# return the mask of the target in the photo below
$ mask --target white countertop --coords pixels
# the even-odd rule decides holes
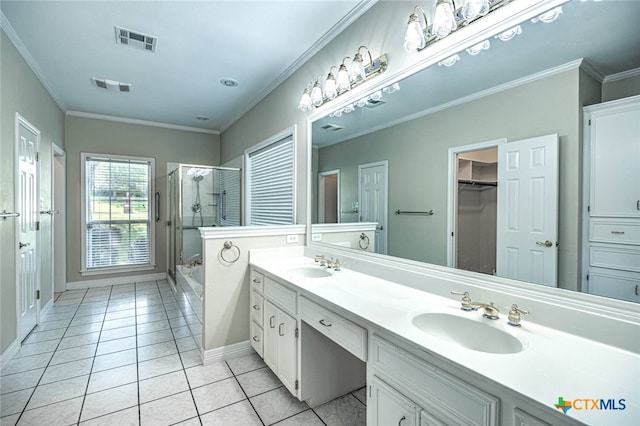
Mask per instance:
[[[299,288],[302,294],[308,294],[337,306],[361,320],[364,326],[373,325],[413,343],[427,351],[448,359],[500,384],[553,409],[560,396],[566,401],[581,399],[614,399],[618,408],[618,400],[624,399],[626,408],[622,410],[586,410],[570,409],[566,415],[583,422],[595,425],[640,425],[640,355],[530,322],[523,315],[521,328],[507,326],[506,310],[501,308],[501,320],[494,321],[482,318],[481,311],[461,311],[459,300],[446,298],[344,268],[327,278],[305,278],[291,274],[287,270],[304,265],[318,265],[311,259],[300,256],[280,256],[276,259],[259,257],[251,260],[252,265]],[[469,349],[434,337],[414,326],[411,321],[416,315],[428,312],[446,313],[486,323],[519,338],[525,349],[515,354],[490,354]],[[639,339],[640,334],[628,338]]]

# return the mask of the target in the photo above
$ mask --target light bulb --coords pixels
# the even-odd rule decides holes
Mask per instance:
[[[534,18],[531,20],[533,23],[540,22],[546,23],[550,23],[556,20],[563,12],[563,10],[561,6],[555,8],[540,15],[536,18]]]
[[[316,81],[312,89],[311,94],[311,100],[313,104],[317,107],[318,107],[323,104],[323,99],[322,92],[319,81]]]
[[[448,0],[439,0],[437,4],[434,16],[434,21],[432,27],[432,31],[435,36],[440,39],[446,37],[453,31],[457,29],[457,26],[452,5]]]
[[[449,67],[453,66],[456,62],[460,60],[460,56],[457,54],[454,55],[449,57],[439,62],[438,63],[439,66],[444,66]]]
[[[350,89],[351,85],[349,76],[349,72],[344,64],[342,64],[339,69],[336,80],[337,87],[337,91],[342,93]]]
[[[416,51],[425,47],[426,41],[423,28],[416,14],[411,14],[408,22],[404,40],[404,47],[406,51],[410,53]]]
[[[324,87],[324,97],[330,100],[334,99],[337,95],[336,78],[330,73],[327,77]]]
[[[516,25],[516,26],[497,35],[495,37],[503,41],[508,41],[512,39],[517,35],[521,34],[522,30],[520,25]]]
[[[477,44],[466,49],[467,53],[468,53],[473,56],[477,55],[478,54],[482,51],[484,50],[488,50],[490,47],[490,41],[488,40],[484,40],[484,41]]]
[[[351,79],[354,83],[365,80],[366,76],[363,59],[362,55],[360,53],[356,53],[351,68]]]
[[[489,12],[490,4],[490,0],[464,0],[461,9],[461,15],[464,20],[470,21],[479,17],[485,15]]]
[[[301,98],[299,104],[298,108],[303,111],[309,111],[311,108],[312,102],[310,93],[308,89],[305,89]]]

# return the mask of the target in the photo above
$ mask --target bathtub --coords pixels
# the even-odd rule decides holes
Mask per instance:
[[[188,266],[184,265],[177,265],[176,288],[176,297],[179,307],[183,314],[192,335],[200,348],[202,341],[202,326],[204,269],[203,265]]]

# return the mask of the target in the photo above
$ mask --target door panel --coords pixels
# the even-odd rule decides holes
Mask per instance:
[[[377,222],[378,226],[375,232],[375,252],[381,254],[387,254],[387,195],[388,187],[387,181],[388,171],[388,163],[385,161],[383,162],[367,164],[359,166],[359,187],[360,221],[369,222]]]
[[[264,361],[274,372],[278,373],[278,352],[277,315],[278,309],[268,301],[264,301],[264,306]]]
[[[294,396],[296,396],[295,382],[297,377],[297,344],[295,335],[295,331],[297,323],[295,319],[279,310],[278,315],[278,374],[281,381]]]
[[[498,198],[497,275],[551,286],[557,286],[557,262],[558,148],[558,135],[548,135],[500,145],[498,149]]]
[[[17,279],[19,316],[18,321],[18,340],[22,341],[37,324],[38,309],[36,295],[38,288],[38,260],[36,226],[39,209],[38,202],[38,183],[37,156],[39,137],[39,131],[18,116],[17,121],[17,165],[18,173],[17,204],[20,215],[17,220],[18,254],[16,275]]]

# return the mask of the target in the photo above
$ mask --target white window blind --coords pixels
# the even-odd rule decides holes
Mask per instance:
[[[248,179],[249,191],[249,225],[269,225],[294,224],[294,148],[293,137],[289,135],[281,140],[248,154],[249,163],[248,168],[249,174]]]
[[[99,268],[134,265],[150,265],[152,260],[151,233],[152,216],[151,207],[152,177],[152,162],[147,160],[100,157],[84,155],[85,191],[85,221],[86,225],[85,240],[85,266],[87,270]]]
[[[240,200],[241,196],[240,185],[241,187],[240,171],[234,170],[219,170],[219,179],[220,197],[219,208],[220,226],[240,226]]]

